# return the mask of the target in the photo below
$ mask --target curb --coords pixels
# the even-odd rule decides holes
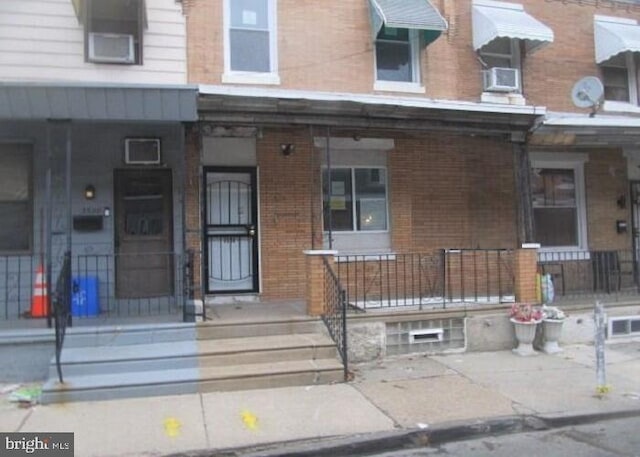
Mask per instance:
[[[436,446],[449,442],[466,440],[489,435],[496,436],[516,433],[541,431],[570,426],[640,416],[640,409],[600,413],[571,415],[563,414],[508,416],[473,421],[445,423],[426,429],[407,429],[390,432],[382,432],[344,437],[333,437],[296,441],[290,441],[240,448],[221,450],[202,450],[170,454],[165,457],[360,457],[387,452],[415,449],[423,447]]]

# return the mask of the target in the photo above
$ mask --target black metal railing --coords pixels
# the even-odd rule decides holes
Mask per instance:
[[[0,256],[0,321],[13,321],[18,319],[31,317],[32,298],[34,291],[34,287],[38,268],[43,266],[41,260],[38,256],[23,255],[21,256]]]
[[[72,310],[74,317],[137,317],[170,315],[179,313],[183,308],[185,301],[185,254],[169,252],[156,253],[79,255],[74,259],[73,274],[73,283],[77,291],[73,298]]]
[[[347,316],[346,311],[347,305],[346,292],[341,285],[337,275],[335,274],[326,258],[323,258],[325,270],[324,285],[325,311],[322,318],[327,327],[332,338],[336,344],[343,363],[344,371],[344,379],[346,382],[349,378],[348,371],[347,325]]]
[[[201,255],[197,252],[178,253],[161,252],[132,255],[110,254],[96,254],[72,256],[67,260],[68,253],[54,260],[52,267],[52,289],[57,288],[57,279],[67,262],[71,263],[64,274],[71,274],[71,317],[81,319],[100,317],[110,318],[149,317],[172,318],[181,314],[184,319],[193,319],[194,310],[184,306],[200,296],[200,269]],[[43,286],[46,272],[39,274],[43,267],[40,256],[0,256],[0,325],[33,327],[47,325],[46,316],[53,317],[53,310],[49,313],[38,306],[34,314],[34,299],[36,292]],[[197,311],[201,315],[205,311]]]
[[[638,254],[631,250],[595,250],[593,251],[562,251],[542,252],[538,253],[538,270],[543,275],[550,275],[553,281],[554,299],[559,301],[577,299],[585,296],[616,300],[621,297],[632,295],[637,295],[640,291]]]
[[[510,250],[496,249],[448,249],[425,254],[417,253],[338,256],[336,265],[338,277],[346,290],[349,305],[362,309],[402,307],[431,308],[443,308],[460,303],[501,303],[514,301],[514,277],[513,268],[514,252]]]
[[[67,326],[71,324],[71,304],[73,291],[72,286],[71,254],[68,250],[64,255],[63,264],[56,281],[56,285],[53,295],[52,308],[55,330],[55,353],[57,372],[60,383],[64,383],[61,365],[61,354],[63,349]]]

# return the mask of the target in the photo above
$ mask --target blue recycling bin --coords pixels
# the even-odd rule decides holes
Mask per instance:
[[[77,317],[95,317],[99,315],[100,308],[99,304],[98,283],[98,277],[94,276],[73,276],[72,311],[72,316]]]

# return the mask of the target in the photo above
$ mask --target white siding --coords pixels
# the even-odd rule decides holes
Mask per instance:
[[[87,63],[84,58],[84,28],[77,20],[71,0],[0,0],[0,81],[54,81],[164,84],[183,84],[187,82],[186,45],[186,23],[180,4],[173,0],[146,0],[148,25],[144,32],[143,65],[122,65]]]

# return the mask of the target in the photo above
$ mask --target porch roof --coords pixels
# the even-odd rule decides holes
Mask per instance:
[[[144,121],[185,122],[197,120],[197,86],[89,84],[50,84],[0,83],[0,120],[79,120],[102,121]]]
[[[528,130],[538,119],[546,114],[546,108],[538,106],[526,106],[441,100],[425,98],[327,92],[318,92],[264,88],[254,88],[207,85],[199,85],[200,96],[198,103],[201,120],[226,124],[291,125],[305,125],[404,130],[447,130],[483,134],[502,134]]]
[[[623,146],[640,144],[640,117],[634,116],[598,114],[591,118],[588,114],[572,113],[549,112],[546,118],[532,135],[530,143],[543,146],[555,146],[559,145],[585,147]]]

